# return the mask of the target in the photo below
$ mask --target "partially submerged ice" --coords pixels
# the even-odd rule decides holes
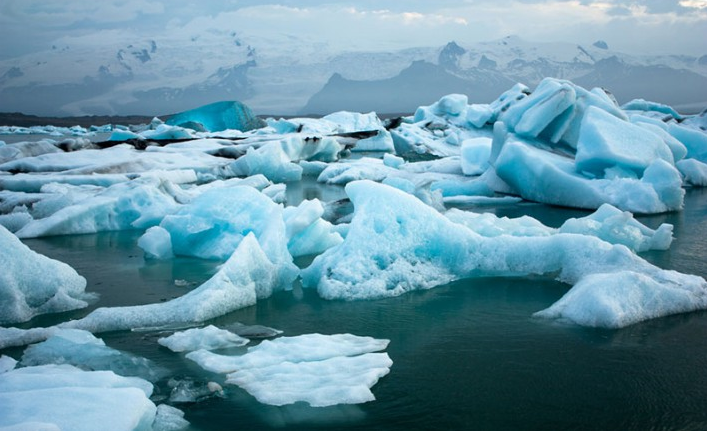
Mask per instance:
[[[368,181],[347,184],[346,190],[356,209],[344,242],[319,255],[309,267],[302,271],[303,285],[317,289],[321,297],[328,299],[371,299],[395,296],[413,290],[430,288],[462,278],[485,276],[521,276],[535,274],[556,274],[559,280],[576,286],[558,303],[576,300],[576,306],[538,314],[590,326],[619,327],[654,317],[707,307],[707,283],[703,278],[660,269],[643,260],[623,245],[613,245],[593,236],[561,233],[537,236],[519,236],[513,235],[483,236],[439,213],[412,196],[396,189]],[[641,286],[659,286],[671,296],[672,302],[646,301],[635,295],[617,295],[615,300],[603,302],[595,299],[585,304],[582,296],[573,293],[600,275],[608,275],[601,280],[607,284],[603,292],[616,292],[630,288],[623,285],[627,277],[642,278]],[[576,310],[586,310],[590,303],[595,307],[592,319],[588,320]],[[622,275],[613,279],[610,274]]]
[[[77,430],[95,430],[98,423],[116,430],[157,430],[170,423],[179,424],[179,428],[171,429],[181,429],[188,425],[187,421],[177,422],[173,420],[174,410],[159,412],[159,408],[149,399],[153,391],[152,385],[147,381],[133,377],[121,377],[110,371],[84,371],[69,365],[46,365],[33,367],[20,368],[0,374],[0,428],[7,429]]]
[[[206,131],[215,132],[223,131],[229,129],[236,129],[242,131],[247,131],[263,127],[265,123],[255,115],[249,107],[242,103],[237,101],[221,101],[202,106],[197,108],[172,115],[167,119],[166,124],[180,126],[178,125],[190,126],[190,123],[201,125]]]
[[[85,370],[98,371],[112,371],[122,376],[130,376],[139,377],[149,381],[156,381],[166,373],[150,360],[108,347],[101,339],[97,338],[87,331],[75,329],[57,329],[47,340],[27,347],[24,352],[20,362],[21,366],[32,366],[54,364],[67,364],[79,367]]]
[[[306,334],[298,336],[278,338],[272,341],[266,340],[256,346],[249,348],[247,353],[240,356],[223,356],[203,350],[190,353],[186,356],[210,372],[228,374],[226,383],[238,385],[247,391],[262,403],[279,406],[303,401],[314,407],[322,407],[340,404],[355,404],[375,400],[370,388],[382,377],[388,374],[393,362],[386,353],[374,353],[385,349],[390,341],[346,334],[327,335],[317,334]]]
[[[83,318],[66,322],[50,328],[33,328],[25,330],[14,328],[0,328],[0,348],[38,342],[49,338],[59,330],[66,328],[83,330],[94,333],[145,328],[152,328],[178,324],[194,325],[224,315],[235,310],[255,304],[258,298],[270,297],[273,291],[290,288],[279,283],[277,277],[277,267],[270,261],[261,248],[252,232],[242,240],[233,254],[211,278],[195,289],[177,298],[166,302],[141,305],[116,307],[104,307],[96,309]]]
[[[0,269],[0,324],[24,322],[39,314],[62,312],[86,307],[93,296],[85,292],[86,280],[68,265],[35,252],[25,245],[14,235],[0,225]]]

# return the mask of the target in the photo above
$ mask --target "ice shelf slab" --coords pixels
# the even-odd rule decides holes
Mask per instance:
[[[11,429],[53,429],[87,431],[96,429],[97,424],[108,425],[114,430],[152,430],[160,425],[156,423],[157,407],[149,398],[152,393],[152,385],[142,379],[122,377],[108,371],[83,371],[72,366],[48,365],[16,369],[0,375],[0,427],[7,427]]]
[[[354,404],[375,400],[370,388],[382,377],[389,373],[392,362],[386,353],[374,353],[385,349],[390,341],[346,334],[327,335],[317,334],[306,334],[300,336],[279,338],[271,341],[266,340],[256,346],[249,348],[246,354],[239,356],[222,356],[203,350],[190,353],[186,356],[207,370],[219,373],[228,373],[227,383],[240,386],[263,403],[280,406],[303,401],[315,407],[321,407],[339,404]]]
[[[39,314],[60,312],[87,307],[88,301],[96,297],[85,292],[86,280],[68,265],[35,252],[25,245],[4,227],[0,226],[0,275],[0,324],[24,322]]]
[[[662,315],[707,308],[707,283],[703,278],[660,269],[640,258],[623,245],[613,245],[593,236],[560,233],[540,236],[518,236],[504,235],[485,237],[437,212],[414,197],[396,189],[368,181],[347,184],[346,191],[355,207],[354,215],[344,242],[319,255],[309,267],[302,271],[303,286],[316,288],[322,298],[351,300],[391,297],[413,290],[431,288],[457,279],[482,276],[520,276],[532,274],[558,274],[557,279],[572,285],[579,284],[597,274],[631,273],[644,278],[670,292],[675,292],[676,302],[669,308],[656,308],[656,303],[649,301],[635,301],[630,296],[617,298],[620,305],[614,309],[620,314],[623,307],[638,307],[632,323]],[[623,277],[606,277],[606,291],[622,289]],[[593,325],[614,327],[616,319],[608,313],[598,317]],[[694,292],[690,295],[679,295],[681,291]]]

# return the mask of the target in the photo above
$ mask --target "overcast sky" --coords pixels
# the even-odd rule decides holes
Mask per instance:
[[[588,44],[602,38],[613,49],[629,53],[662,54],[667,53],[701,55],[707,54],[707,0],[409,0],[403,1],[381,0],[346,1],[326,0],[282,0],[278,1],[230,0],[171,1],[109,0],[1,0],[0,8],[0,60],[49,49],[55,42],[89,37],[108,43],[117,30],[139,37],[160,39],[169,33],[191,31],[200,28],[226,28],[254,37],[296,35],[304,40],[329,43],[330,47],[369,50],[422,46],[439,46],[453,39],[461,44],[492,40],[511,35],[539,42],[565,41]]]

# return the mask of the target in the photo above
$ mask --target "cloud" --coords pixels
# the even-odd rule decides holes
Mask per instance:
[[[513,33],[534,41],[568,41],[590,43],[597,39],[607,40],[613,48],[646,52],[707,53],[707,41],[697,36],[705,34],[707,23],[707,0],[438,0],[408,0],[404,2],[388,0],[283,0],[264,1],[248,0],[173,0],[169,1],[123,0],[69,0],[57,1],[35,0],[1,0],[0,5],[0,59],[50,48],[54,41],[88,37],[93,33],[105,35],[107,30],[120,30],[144,39],[174,38],[184,33],[202,34],[205,28],[216,32],[237,32],[258,47],[289,37],[310,45],[314,55],[320,49],[383,50],[420,46],[437,46],[452,40],[462,43],[495,40]],[[257,43],[259,39],[269,43]]]

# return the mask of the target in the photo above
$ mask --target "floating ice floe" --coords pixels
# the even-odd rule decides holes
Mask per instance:
[[[392,362],[386,353],[374,353],[385,349],[390,341],[344,334],[330,335],[308,334],[294,337],[283,337],[270,341],[266,340],[256,346],[249,348],[246,354],[239,356],[224,356],[201,350],[187,354],[187,358],[191,359],[207,370],[218,373],[229,373],[225,383],[239,385],[262,403],[279,406],[304,401],[317,408],[339,404],[355,404],[375,400],[370,388],[389,372]]]
[[[566,307],[551,316],[582,324],[610,327],[622,326],[662,315],[707,308],[707,283],[703,278],[660,269],[643,260],[623,245],[613,245],[593,236],[562,233],[546,235],[540,226],[530,226],[542,235],[522,236],[509,235],[483,236],[443,215],[404,192],[368,181],[347,184],[346,190],[355,207],[354,215],[343,243],[328,250],[316,258],[301,274],[305,287],[314,287],[325,299],[372,299],[396,296],[412,290],[431,288],[457,279],[482,276],[518,276],[534,274],[557,274],[558,280],[581,287],[600,274],[631,274],[644,280],[643,287],[651,284],[673,293],[673,301],[669,305],[659,302],[643,301],[632,295],[623,295],[611,302],[602,314],[596,310],[594,321],[583,320]],[[669,243],[669,228],[663,228],[659,233],[644,231],[635,225],[616,235],[617,242],[628,242],[638,248],[650,245],[654,238],[658,247]],[[629,217],[608,208],[594,217],[609,228],[612,217]],[[603,279],[607,284],[605,291],[620,291],[627,276]],[[586,232],[593,229],[589,219],[581,229]],[[572,293],[576,286],[567,295],[567,301],[580,297]],[[578,300],[576,309],[583,309],[583,303]]]
[[[212,325],[201,328],[193,328],[185,331],[177,332],[169,336],[157,339],[159,344],[166,347],[175,352],[186,352],[200,350],[214,350],[242,346],[248,343],[249,340],[224,329],[220,329]]]
[[[145,327],[157,327],[170,324],[183,323],[189,324],[203,322],[241,308],[255,304],[257,298],[264,298],[270,296],[274,290],[289,288],[289,282],[283,286],[278,278],[278,267],[270,261],[253,233],[245,236],[231,256],[210,279],[197,288],[178,298],[162,303],[133,306],[98,308],[82,319],[67,322],[59,326],[87,330],[94,333],[116,330],[124,330]]]
[[[95,295],[85,293],[86,280],[68,265],[35,252],[25,245],[14,235],[0,225],[0,269],[0,324],[24,322],[39,314],[67,311],[86,307],[91,299],[95,299]]]
[[[283,182],[296,181],[301,180],[303,168],[296,163],[303,160],[312,161],[332,162],[338,160],[340,153],[344,148],[336,139],[329,137],[314,137],[295,135],[266,143],[258,148],[248,148],[246,154],[230,164],[228,168],[232,176],[247,176],[261,174],[274,182]]]
[[[119,183],[105,189],[99,189],[97,193],[87,196],[83,194],[73,196],[63,193],[57,210],[47,217],[34,220],[28,223],[16,233],[19,238],[29,238],[52,235],[78,234],[144,228],[158,224],[166,214],[174,212],[179,205],[171,193],[175,187],[167,181],[162,181],[158,178],[146,177],[123,183]],[[65,191],[72,191],[67,187]]]
[[[47,365],[15,369],[0,375],[0,428],[23,430],[33,429],[84,430],[94,430],[98,423],[116,430],[140,430],[183,429],[189,424],[184,420],[174,408],[159,408],[148,398],[152,395],[153,387],[149,382],[135,377],[121,377],[109,371],[84,371],[69,365]]]
[[[154,382],[164,375],[165,371],[147,359],[113,349],[105,345],[102,339],[97,338],[87,331],[75,329],[57,329],[46,341],[26,347],[20,362],[21,366],[32,366],[54,364],[67,364],[79,367],[85,370],[98,371],[112,371],[119,375],[139,377]]]
[[[170,325],[200,323],[226,314],[235,310],[255,304],[257,299],[270,296],[274,290],[291,288],[290,284],[282,285],[277,278],[277,266],[270,261],[261,248],[253,234],[249,234],[242,240],[233,254],[210,279],[197,288],[175,299],[166,302],[132,306],[98,308],[83,318],[66,322],[50,328],[33,328],[25,330],[16,328],[0,328],[0,348],[39,342],[50,337],[60,328],[81,329],[94,333],[142,328],[152,328]]]

